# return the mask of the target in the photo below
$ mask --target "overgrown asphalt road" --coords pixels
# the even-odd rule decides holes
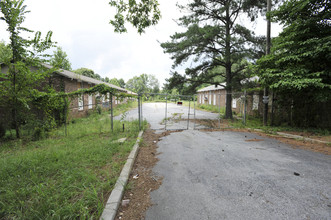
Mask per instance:
[[[157,175],[163,177],[163,182],[159,189],[151,193],[151,198],[154,205],[147,210],[146,220],[160,220],[231,219],[331,219],[331,157],[323,154],[293,148],[274,139],[259,136],[252,133],[225,131],[217,131],[211,132],[194,130],[190,129],[185,131],[172,133],[158,141],[159,161],[153,170]],[[165,112],[161,104],[149,103],[143,105],[144,116],[151,124],[152,129],[162,128],[160,123],[164,118]],[[202,117],[208,116],[202,112]],[[135,115],[136,110],[132,110]]]

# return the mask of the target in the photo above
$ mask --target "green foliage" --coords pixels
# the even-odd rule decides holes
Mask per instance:
[[[20,135],[19,131],[21,126],[29,116],[30,108],[31,94],[35,87],[49,72],[42,70],[41,64],[48,55],[42,53],[54,45],[51,41],[52,32],[48,32],[45,39],[41,39],[41,32],[36,32],[34,38],[30,40],[25,39],[21,36],[21,32],[23,31],[31,33],[33,31],[21,26],[25,19],[25,15],[30,11],[26,11],[26,7],[23,0],[14,1],[8,0],[0,1],[0,9],[3,15],[0,19],[5,21],[8,27],[7,30],[10,36],[10,44],[9,44],[12,56],[11,60],[5,58],[5,63],[9,68],[8,74],[4,75],[0,75],[4,80],[0,80],[0,102],[3,107],[13,114],[11,120],[16,132],[17,139]],[[30,68],[35,67],[39,70],[34,71]],[[50,73],[53,70],[49,70]]]
[[[80,68],[72,71],[78,74],[93,78],[99,80],[101,80],[102,79],[100,75],[95,73],[94,72],[93,70],[86,68]]]
[[[174,61],[174,67],[193,60],[196,66],[186,69],[186,76],[181,76],[178,74],[174,74],[174,82],[182,82],[189,81],[193,86],[197,86],[202,83],[214,84],[216,85],[220,84],[219,79],[224,79],[226,82],[227,97],[226,118],[232,118],[231,103],[231,93],[241,79],[243,79],[244,71],[248,67],[248,62],[243,62],[247,58],[253,59],[257,52],[254,45],[260,42],[260,38],[256,38],[251,31],[237,22],[238,17],[246,12],[250,12],[249,16],[258,16],[252,10],[258,6],[261,7],[261,1],[230,1],[194,0],[186,6],[181,6],[182,9],[189,12],[187,15],[179,19],[179,24],[187,30],[185,32],[177,33],[171,36],[171,41],[160,44],[165,52],[171,54]],[[218,68],[216,72],[214,68]]]
[[[158,0],[145,0],[141,1],[131,0],[127,1],[119,0],[110,0],[109,4],[117,9],[117,13],[115,14],[114,19],[110,21],[110,25],[111,23],[115,29],[115,31],[120,33],[127,32],[125,25],[126,21],[130,23],[137,29],[138,33],[143,33],[146,28],[152,25],[156,25],[161,18],[161,14],[159,10],[159,5]]]
[[[0,64],[3,63],[7,63],[11,61],[12,57],[12,51],[9,45],[6,45],[5,42],[1,41],[0,44]]]
[[[131,79],[128,80],[126,84],[126,88],[139,94],[142,93],[157,93],[160,91],[159,87],[159,83],[157,78],[153,75],[141,74],[140,76],[136,76]]]
[[[115,120],[114,132],[110,134],[110,120],[107,113],[102,115],[92,115],[88,118],[80,119],[74,124],[68,124],[68,136],[64,136],[64,127],[53,131],[48,139],[25,143],[19,140],[10,141],[1,145],[0,172],[0,219],[99,219],[104,208],[104,200],[113,188],[130,151],[136,140],[138,132],[138,121],[126,123],[126,133],[121,132],[121,123]],[[123,143],[115,143],[114,141],[125,137],[129,138]],[[36,130],[36,136],[43,135],[41,130]]]
[[[51,65],[55,67],[71,71],[71,64],[67,57],[67,56],[66,52],[63,51],[61,47],[57,47],[57,50],[53,52],[53,55],[49,61],[50,65]]]
[[[0,139],[4,137],[6,133],[6,130],[4,126],[0,123]]]
[[[331,67],[330,63],[331,55],[331,26],[330,22],[331,10],[330,4],[326,4],[325,1],[302,1],[288,1],[277,10],[271,14],[274,20],[282,22],[285,26],[283,32],[274,40],[273,45],[272,54],[263,58],[259,61],[259,65],[263,84],[269,85],[272,89],[291,92],[296,91],[302,91],[306,89],[315,89],[316,98],[327,100],[331,98],[330,90],[331,88]]]
[[[282,33],[274,40],[271,54],[262,58],[258,62],[259,71],[262,84],[268,86],[276,92],[278,97],[278,101],[283,108],[287,108],[287,112],[292,113],[291,120],[298,126],[324,126],[331,123],[330,117],[327,117],[329,109],[331,105],[331,66],[330,62],[331,56],[331,6],[328,1],[320,0],[309,1],[303,0],[297,1],[291,0],[286,2],[277,10],[271,13],[272,20],[281,22],[285,27]]]
[[[118,83],[121,88],[125,88],[126,83],[125,82],[123,78],[119,78],[121,79],[117,79]]]

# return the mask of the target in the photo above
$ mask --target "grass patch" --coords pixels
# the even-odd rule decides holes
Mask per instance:
[[[327,129],[313,128],[306,128],[292,127],[287,125],[279,126],[263,126],[263,123],[262,118],[258,118],[250,116],[247,116],[246,125],[243,124],[242,119],[235,119],[229,122],[232,127],[239,128],[245,128],[260,129],[267,133],[275,134],[277,132],[299,132],[306,133],[311,135],[324,136],[329,136],[331,133],[331,131]]]
[[[81,118],[68,125],[68,136],[64,136],[64,127],[50,132],[47,139],[36,141],[13,140],[0,144],[0,219],[98,219],[103,211],[105,200],[113,188],[130,151],[136,140],[138,132],[138,121],[127,122],[126,131],[121,133],[122,123],[114,120],[114,132],[110,133],[110,120],[108,111],[101,115],[94,114],[87,118]],[[127,141],[123,143],[114,143],[113,141],[127,136]]]

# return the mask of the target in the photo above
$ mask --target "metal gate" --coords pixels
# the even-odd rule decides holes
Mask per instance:
[[[147,118],[149,123],[151,124],[151,128],[155,130],[185,130],[192,129],[196,130],[205,129],[220,129],[232,127],[230,121],[224,119],[226,99],[226,94],[215,93],[211,96],[196,95],[190,96],[153,93],[145,93],[138,96],[138,109],[139,123],[141,128],[142,121]],[[250,112],[258,107],[252,103],[256,104],[252,95],[248,95],[246,93],[232,93],[232,103],[233,119],[241,121],[245,126],[246,120],[246,112],[250,110]],[[163,114],[162,119],[160,119],[160,114]],[[250,107],[247,110],[247,102]]]
[[[195,117],[195,96],[177,95],[154,93],[144,93],[138,95],[138,107],[139,125],[141,126],[143,120],[148,117],[148,120],[154,130],[187,130],[195,127],[194,123],[190,123],[190,120]],[[160,115],[163,110],[164,117],[160,120]]]

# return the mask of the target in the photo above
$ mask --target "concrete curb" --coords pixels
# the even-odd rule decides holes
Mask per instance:
[[[317,143],[330,144],[331,142],[323,141],[315,139],[309,138],[302,136],[290,134],[282,132],[276,132],[276,134],[281,136],[294,139],[298,139],[308,141]],[[255,131],[264,132],[263,130],[259,129],[252,129]]]
[[[116,214],[124,192],[124,188],[127,183],[131,170],[135,161],[135,159],[138,153],[139,145],[143,132],[144,131],[141,131],[138,136],[137,140],[129,156],[128,157],[126,164],[125,164],[117,181],[114,188],[111,193],[109,197],[104,210],[100,218],[100,220],[114,220],[116,216]]]

